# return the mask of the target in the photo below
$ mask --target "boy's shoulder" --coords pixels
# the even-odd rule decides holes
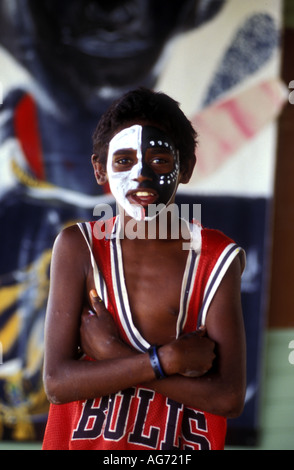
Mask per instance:
[[[193,242],[193,246],[195,251],[199,251],[213,250],[215,247],[221,250],[228,245],[235,244],[234,240],[229,237],[218,229],[210,228],[203,226],[198,220],[193,220],[190,225],[190,229],[192,236]]]
[[[242,272],[244,271],[246,264],[246,253],[244,249],[240,246],[231,238],[218,229],[203,228],[201,232],[202,244],[201,251],[203,257],[211,258],[212,253],[214,257],[221,257],[225,259],[232,257],[233,259],[237,254],[241,263]]]
[[[235,243],[234,240],[221,231],[221,230],[217,229],[202,227],[201,234],[203,242],[211,244],[222,244],[227,245],[225,244]]]
[[[72,255],[74,254],[76,258],[83,255],[84,251],[85,243],[78,224],[73,224],[63,228],[57,236],[54,243],[53,251],[58,251],[64,254]]]

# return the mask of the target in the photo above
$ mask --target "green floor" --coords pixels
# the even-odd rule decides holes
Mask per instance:
[[[260,409],[260,434],[258,447],[252,448],[256,450],[294,450],[294,365],[289,357],[294,348],[290,350],[289,346],[290,342],[294,340],[294,329],[286,329],[276,330],[268,330],[265,336],[262,385]],[[227,450],[238,450],[237,448],[231,447]]]
[[[290,342],[294,340],[294,329],[286,330],[270,330],[266,335],[264,377],[262,391],[261,414],[261,435],[260,448],[267,450],[294,450],[294,364],[291,365],[293,353],[290,361],[290,354],[294,350],[289,348]]]
[[[266,332],[264,350],[264,368],[261,395],[260,424],[260,442],[256,450],[294,450],[294,366],[293,361],[294,352],[290,359],[290,355],[294,348],[289,348],[290,342],[294,340],[294,329],[281,330],[270,330]],[[37,450],[41,448],[41,444],[37,443],[27,444],[20,444],[4,442],[0,442],[0,450]],[[227,450],[240,450],[235,447],[228,447]]]

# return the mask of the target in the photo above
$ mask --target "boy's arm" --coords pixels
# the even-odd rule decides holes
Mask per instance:
[[[88,271],[90,265],[89,258],[89,251],[82,237],[78,227],[70,227],[62,232],[55,242],[52,256],[50,288],[45,326],[44,386],[49,400],[53,403],[63,403],[81,399],[88,399],[116,392],[121,389],[127,388],[141,381],[150,381],[154,376],[147,355],[143,355],[107,361],[83,361],[77,360],[77,353],[80,340],[79,335],[82,309],[86,301],[85,295]]]
[[[216,293],[209,309],[206,320],[207,334],[216,344],[216,359],[213,368],[202,377],[191,379],[184,377],[174,376],[153,385],[155,389],[173,399],[184,403],[188,406],[195,407],[204,411],[232,418],[241,414],[244,404],[246,388],[246,345],[240,294],[241,274],[241,266],[240,259],[236,258],[232,263]]]
[[[71,227],[61,233],[55,243],[52,257],[50,289],[45,326],[45,342],[44,383],[47,396],[52,403],[63,403],[83,399],[89,399],[111,394],[138,384],[154,380],[155,375],[150,363],[149,355],[132,351],[120,341],[115,331],[114,325],[109,325],[108,331],[103,321],[104,332],[94,339],[99,342],[100,351],[104,351],[104,357],[96,361],[83,361],[77,360],[77,354],[80,338],[81,313],[86,302],[85,294],[87,286],[88,272],[90,266],[88,249],[77,227]],[[199,363],[203,365],[203,342],[207,350],[207,368],[210,368],[214,356],[213,351],[213,343],[208,340],[204,341],[195,339],[193,351],[189,341],[185,351],[192,361],[192,368],[197,368]],[[185,371],[185,361],[177,364],[173,362],[169,367],[166,363],[166,372],[171,374]],[[198,350],[198,356],[193,352]]]
[[[240,296],[241,266],[240,261],[237,257],[230,267],[221,284],[211,304],[207,318],[206,326],[208,336],[216,343],[216,359],[212,370],[207,364],[208,373],[204,375],[204,363],[197,364],[197,354],[206,354],[204,346],[201,350],[199,337],[194,338],[189,335],[185,335],[169,344],[165,345],[159,349],[159,355],[162,366],[171,376],[163,380],[148,382],[149,387],[181,403],[212,413],[230,417],[238,416],[243,409],[246,384],[246,364],[245,337]],[[110,328],[108,321],[110,317],[103,305],[95,298],[92,303],[97,315],[89,316],[86,311],[83,316],[82,337],[89,340],[87,348],[92,345],[92,355],[97,359],[116,355],[129,356],[138,354],[119,340],[114,329]],[[197,366],[202,372],[196,372],[194,378],[182,376],[195,370]],[[97,337],[103,337],[102,343],[97,345]],[[111,343],[116,344],[115,348],[108,348]]]

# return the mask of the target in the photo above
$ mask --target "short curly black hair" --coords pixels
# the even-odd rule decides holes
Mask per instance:
[[[166,132],[172,139],[179,152],[180,165],[183,170],[190,159],[194,165],[196,161],[195,151],[197,143],[197,133],[188,119],[178,105],[180,104],[167,95],[161,92],[157,92],[144,88],[139,88],[128,92],[114,102],[102,116],[93,135],[93,152],[96,157],[101,163],[106,165],[109,143],[113,136],[120,130],[127,126],[137,122],[147,122],[156,125]]]

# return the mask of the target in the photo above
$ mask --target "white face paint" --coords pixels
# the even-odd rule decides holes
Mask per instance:
[[[109,147],[107,163],[107,170],[109,185],[112,193],[115,198],[128,214],[136,220],[142,220],[144,217],[144,211],[141,206],[130,203],[126,197],[127,192],[137,188],[138,184],[135,180],[141,174],[142,168],[141,135],[142,137],[142,126],[138,125],[134,125],[134,126],[124,129],[114,136],[110,142]],[[113,169],[113,156],[116,151],[122,149],[132,149],[137,151],[137,164],[133,166],[131,170],[127,171],[115,172]]]
[[[138,190],[138,187],[143,193],[145,187],[157,194],[156,204],[167,205],[176,191],[179,173],[179,163],[178,154],[170,138],[166,136],[164,132],[158,129],[148,126],[134,125],[124,129],[114,136],[110,142],[107,161],[107,169],[108,179],[111,191],[117,201],[130,216],[136,220],[150,220],[155,217],[147,217],[148,209],[129,201],[127,194],[131,191]],[[146,152],[153,148],[161,149],[160,153],[167,152],[172,166],[172,170],[168,169],[163,173],[157,170],[152,169],[145,160]],[[114,169],[114,162],[121,150],[123,160],[125,157],[123,150],[135,150],[131,158],[133,160],[126,171]],[[139,183],[138,179],[140,175],[145,176],[146,183]]]

